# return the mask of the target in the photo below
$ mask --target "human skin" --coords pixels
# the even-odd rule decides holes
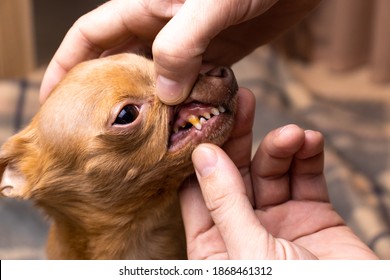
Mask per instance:
[[[254,98],[249,90],[239,89],[239,101],[248,105],[238,107],[246,109],[239,110],[237,124],[230,139],[222,149],[210,144],[201,144],[193,153],[192,158],[197,175],[185,183],[180,193],[182,212],[186,233],[189,259],[377,259],[376,255],[353,233],[333,207],[329,199],[324,172],[324,138],[318,131],[305,130],[295,125],[289,125],[273,130],[265,136],[252,160],[251,158],[253,113],[254,109]]]
[[[42,82],[40,97],[41,103],[45,100],[53,88],[72,67],[83,61],[98,57],[126,51],[142,53],[152,55],[155,65],[157,91],[161,100],[168,104],[178,104],[187,97],[203,64],[223,65],[229,66],[243,58],[257,47],[268,42],[299,21],[305,16],[318,4],[319,0],[227,0],[223,1],[203,0],[139,0],[135,1],[121,0],[111,0],[83,16],[71,27],[49,65]]]

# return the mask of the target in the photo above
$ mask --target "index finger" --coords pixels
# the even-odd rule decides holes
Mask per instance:
[[[166,7],[166,1],[163,1],[160,14],[151,15],[156,9],[150,10],[140,1],[109,1],[81,17],[77,20],[67,33],[57,51],[49,64],[43,79],[40,91],[40,102],[44,102],[54,87],[64,76],[68,71],[80,62],[100,57],[105,51],[122,45],[137,37],[141,37],[144,39],[153,39],[165,23],[164,18],[169,18],[175,11]]]

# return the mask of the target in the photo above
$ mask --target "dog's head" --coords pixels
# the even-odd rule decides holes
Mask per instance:
[[[199,76],[190,96],[183,104],[176,106],[168,106],[160,102],[156,96],[153,63],[145,58],[130,54],[123,54],[89,61],[76,66],[54,90],[28,127],[5,143],[0,153],[0,164],[1,192],[3,196],[33,199],[47,210],[59,215],[63,214],[71,215],[72,209],[84,209],[86,216],[96,211],[111,212],[129,210],[136,210],[147,204],[157,204],[162,194],[176,190],[182,181],[193,171],[190,156],[196,145],[202,142],[209,142],[221,145],[228,137],[233,124],[235,109],[236,80],[230,69],[219,67]]]

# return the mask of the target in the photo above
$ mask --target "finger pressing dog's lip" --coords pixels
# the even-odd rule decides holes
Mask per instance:
[[[230,68],[222,67],[217,67],[200,76],[189,97],[182,104],[171,107],[171,121],[170,125],[171,131],[168,145],[170,151],[176,151],[190,143],[195,145],[204,142],[221,141],[221,137],[226,134],[226,131],[232,128],[235,110],[235,104],[234,100],[238,87],[234,74]]]

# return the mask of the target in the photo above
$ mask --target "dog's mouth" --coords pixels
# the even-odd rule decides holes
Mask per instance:
[[[234,98],[238,88],[236,80],[232,71],[228,68],[222,67],[218,67],[205,74],[196,84],[189,98],[182,104],[171,107],[171,120],[170,124],[169,151],[174,152],[190,144],[195,145],[205,142],[210,142],[218,145],[225,141],[233,125],[235,110],[235,105]]]

